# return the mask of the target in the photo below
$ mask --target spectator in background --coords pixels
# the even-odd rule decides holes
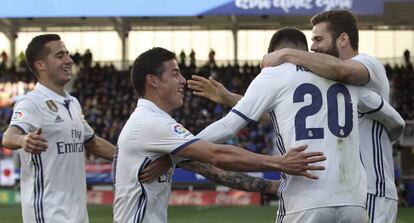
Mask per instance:
[[[404,61],[406,65],[407,65],[411,64],[410,59],[411,59],[410,56],[410,51],[407,49],[406,49],[403,54]]]
[[[0,55],[1,59],[0,70],[5,70],[7,68],[8,56],[6,52],[5,51],[1,51],[3,52]]]
[[[82,59],[82,58],[79,52],[77,50],[74,55],[73,53],[72,57],[71,55],[73,61],[76,66],[79,66]]]
[[[90,49],[87,49],[84,54],[82,58],[83,65],[86,67],[90,67],[93,59],[92,51],[91,53]]]

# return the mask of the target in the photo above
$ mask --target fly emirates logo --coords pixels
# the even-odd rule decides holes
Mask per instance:
[[[253,9],[265,10],[275,8],[281,8],[285,13],[289,13],[291,9],[305,9],[322,8],[326,11],[336,8],[337,9],[348,9],[352,8],[353,0],[235,0],[235,6],[242,9],[246,10]]]
[[[71,136],[73,140],[73,142],[56,142],[57,150],[58,154],[62,154],[75,153],[80,152],[78,153],[83,153],[84,151],[84,144],[82,134],[82,132],[77,130],[71,130]]]

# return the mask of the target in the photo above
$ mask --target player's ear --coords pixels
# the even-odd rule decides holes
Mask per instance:
[[[42,60],[38,60],[34,62],[34,66],[36,70],[40,71],[44,71],[46,69],[45,64]]]
[[[146,77],[146,81],[148,85],[154,88],[158,86],[159,78],[152,74],[148,74]]]
[[[346,47],[345,46],[350,44],[349,39],[349,35],[347,33],[343,32],[344,33],[340,33],[342,34],[338,37],[337,42],[338,43],[340,48]]]

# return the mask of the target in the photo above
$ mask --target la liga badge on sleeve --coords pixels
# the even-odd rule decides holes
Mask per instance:
[[[185,138],[193,134],[190,133],[192,132],[190,132],[180,124],[178,123],[176,123],[172,125],[172,129],[175,134],[183,138]]]

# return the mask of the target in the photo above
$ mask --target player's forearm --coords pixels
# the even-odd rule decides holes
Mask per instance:
[[[100,137],[96,136],[94,136],[94,138],[85,144],[85,147],[87,151],[97,156],[101,157],[105,159],[112,160],[114,156],[115,148],[113,145],[104,139]]]
[[[246,121],[239,116],[235,114],[232,112],[230,112],[223,118],[211,124],[206,128],[200,132],[197,136],[198,137],[202,139],[210,142],[219,143],[223,143],[230,139],[235,134],[243,127],[246,125]]]
[[[362,65],[357,62],[349,60],[344,61],[340,59],[330,55],[322,53],[315,53],[285,48],[287,49],[283,49],[281,55],[282,61],[292,63],[301,66],[310,70],[314,73],[325,78],[341,82],[358,85],[364,84],[369,80],[368,75],[364,69]]]
[[[192,161],[190,162],[185,162],[178,165],[185,169],[190,171],[195,172],[205,177],[210,180],[234,189],[255,192],[269,193],[276,194],[280,183],[281,182],[270,180],[250,176],[250,175],[238,172],[226,171],[210,165],[209,164]]]
[[[268,156],[250,152],[250,151],[233,146],[229,145],[220,145],[215,151],[213,155],[210,160],[210,164],[225,170],[231,171],[254,172],[266,171],[281,170],[282,164],[282,158],[275,156]]]
[[[234,107],[237,103],[242,97],[241,95],[235,93],[229,92],[223,99],[224,104],[228,105],[229,106]]]
[[[23,140],[24,136],[21,132],[20,130],[16,129],[13,127],[9,127],[5,132],[3,136],[2,143],[3,147],[4,147],[15,150],[21,148],[23,144]]]
[[[366,114],[365,115],[366,117],[377,121],[384,125],[388,132],[391,141],[394,141],[398,139],[402,134],[404,130],[405,125],[405,121],[404,120],[399,114],[389,103],[385,102],[384,103],[382,107],[378,112],[374,112]]]
[[[390,137],[391,141],[395,141],[400,137],[404,130],[405,122],[398,112],[386,101],[384,101],[382,97],[375,92],[370,90],[366,88],[359,88],[359,95],[358,112],[367,118],[375,120],[379,122],[384,125],[388,132]]]

